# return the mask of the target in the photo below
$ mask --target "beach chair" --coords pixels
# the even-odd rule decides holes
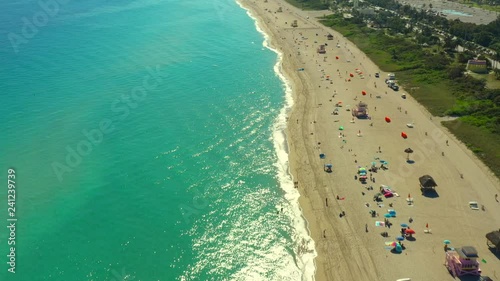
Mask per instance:
[[[427,234],[432,234],[432,230],[430,229],[424,229],[424,233]]]
[[[470,208],[473,210],[479,210],[479,206],[478,202],[474,201],[471,201],[468,203]]]
[[[407,200],[408,205],[412,205],[414,201],[413,202],[413,197],[408,197],[407,199],[406,197],[406,202]]]

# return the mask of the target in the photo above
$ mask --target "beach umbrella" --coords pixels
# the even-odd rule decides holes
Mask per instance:
[[[391,218],[393,216],[391,214],[387,213],[383,215],[385,216],[383,217],[387,218]]]
[[[402,132],[401,135],[402,138],[407,139],[408,136],[407,135],[405,132]]]
[[[364,89],[362,92],[362,95],[366,95],[367,93]]]
[[[372,167],[375,167],[376,166],[376,162],[371,162]]]
[[[398,244],[396,244],[395,249],[396,252],[401,253],[402,251],[402,246]]]
[[[403,224],[402,222],[401,227],[408,227],[408,224],[404,223]]]
[[[403,241],[405,238],[402,236],[398,236],[397,235],[396,240],[401,241]]]
[[[391,122],[391,119],[390,118],[386,116],[385,119],[386,122],[389,123]]]
[[[333,165],[331,164],[326,164],[325,166],[328,168],[332,168]]]
[[[415,231],[412,229],[407,229],[406,232],[408,234],[415,234]]]
[[[390,246],[394,247],[399,244],[396,242],[392,242],[390,245]]]
[[[355,76],[351,73],[350,72],[350,77],[354,77]]]
[[[323,153],[319,155],[320,159],[324,159],[325,157],[325,153],[324,155]]]
[[[337,55],[336,57],[337,61],[339,58]]]
[[[339,130],[344,130],[344,128],[345,127],[341,126],[340,125]]]
[[[408,154],[407,156],[407,160],[409,160],[409,155],[414,152],[411,148],[408,148],[403,151]]]
[[[449,240],[444,240],[443,243],[447,245],[451,244],[451,241]]]

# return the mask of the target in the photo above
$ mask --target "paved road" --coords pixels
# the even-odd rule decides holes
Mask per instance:
[[[497,18],[497,13],[490,11],[465,5],[450,1],[436,0],[404,0],[399,2],[418,8],[422,8],[425,3],[424,9],[429,9],[429,4],[432,4],[432,10],[437,12],[441,12],[445,14],[447,18],[452,19],[458,19],[464,22],[467,22],[479,24],[487,24],[493,21]]]

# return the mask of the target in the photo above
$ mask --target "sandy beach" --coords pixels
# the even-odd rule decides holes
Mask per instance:
[[[301,196],[300,205],[309,225],[310,233],[316,244],[317,251],[315,280],[396,280],[400,278],[411,278],[415,280],[454,280],[444,265],[445,257],[443,239],[451,240],[451,247],[474,246],[478,250],[483,274],[496,279],[500,278],[500,261],[486,245],[485,233],[500,229],[500,203],[495,200],[495,194],[500,194],[500,183],[475,156],[440,125],[440,119],[432,116],[410,96],[403,100],[404,89],[395,92],[383,83],[388,74],[383,72],[349,41],[336,32],[319,24],[315,18],[329,11],[302,11],[281,0],[239,0],[258,20],[262,29],[269,35],[272,46],[283,53],[282,69],[293,91],[294,106],[288,118],[287,136],[290,153],[290,170]],[[386,245],[400,235],[400,223],[407,223],[415,230],[414,241],[403,240],[406,249],[400,254],[393,254]],[[387,169],[372,174],[373,180],[364,185],[354,178],[359,167],[370,167],[374,161],[379,168],[381,159],[388,162]],[[434,196],[424,196],[420,191],[418,178],[426,174],[433,176],[438,185]],[[399,196],[387,198],[378,206],[372,198],[382,184],[390,186]],[[353,119],[351,111],[359,101],[367,102],[370,119]],[[393,227],[376,226],[376,221],[383,221],[388,209],[394,209],[398,216],[389,219]],[[485,210],[471,210],[468,201],[477,201]],[[327,43],[326,54],[317,54],[318,45]],[[324,172],[324,164],[333,164],[333,173]],[[413,163],[407,163],[406,147],[415,151],[409,156]],[[369,210],[375,210],[380,217],[372,217]],[[327,40],[327,34],[334,35],[333,40]],[[389,237],[382,237],[381,232],[388,232]],[[400,136],[403,131],[407,134],[406,140]],[[375,72],[380,72],[380,78],[375,78]],[[386,122],[384,117],[390,117],[391,123]],[[290,26],[297,19],[297,27]],[[407,202],[408,197],[412,198],[413,204]]]

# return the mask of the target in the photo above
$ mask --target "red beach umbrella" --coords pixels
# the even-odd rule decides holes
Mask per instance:
[[[362,92],[362,95],[366,95],[367,93],[364,89]]]
[[[355,76],[351,73],[350,72],[350,77],[354,77]]]
[[[408,136],[407,135],[405,132],[402,132],[401,135],[402,138],[407,139]]]
[[[408,234],[415,234],[415,231],[412,229],[407,229],[405,232]]]
[[[391,119],[390,118],[386,116],[385,119],[386,122],[389,123],[391,122]]]

